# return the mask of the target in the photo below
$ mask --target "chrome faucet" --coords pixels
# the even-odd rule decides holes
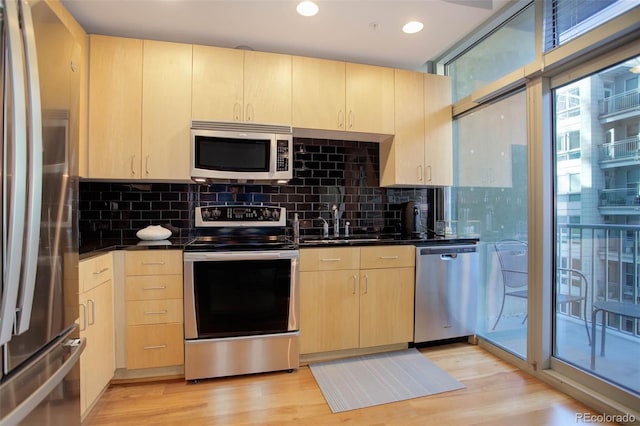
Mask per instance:
[[[318,219],[322,221],[323,225],[323,238],[328,238],[328,230],[329,226],[326,220],[321,216],[319,216]]]
[[[339,237],[339,214],[338,207],[334,204],[332,207],[333,217],[334,237]]]

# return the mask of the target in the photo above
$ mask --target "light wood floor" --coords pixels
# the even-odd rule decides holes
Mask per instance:
[[[488,353],[479,347],[462,343],[420,349],[422,353],[465,385],[465,389],[368,408],[332,414],[308,367],[303,367],[292,373],[281,372],[204,380],[196,385],[180,380],[134,384],[111,385],[83,424],[88,425],[255,425],[403,425],[511,425],[560,426],[577,424],[576,413],[595,413],[578,402]]]

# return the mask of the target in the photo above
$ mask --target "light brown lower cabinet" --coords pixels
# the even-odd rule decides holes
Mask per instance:
[[[80,314],[80,337],[86,339],[86,346],[80,358],[81,413],[83,417],[93,405],[110,382],[114,374],[115,364],[113,280],[112,254],[109,253],[79,262],[80,289],[84,290],[79,294]]]
[[[182,251],[176,250],[149,250],[125,252],[126,349],[126,369],[132,370],[182,365],[184,361],[182,269]]]
[[[370,246],[372,247],[307,248],[300,250],[300,296],[301,328],[300,345],[302,354],[379,346],[410,342],[413,337],[414,283],[415,248],[411,246]]]

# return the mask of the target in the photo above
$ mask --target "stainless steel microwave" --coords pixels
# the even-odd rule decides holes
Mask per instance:
[[[193,121],[191,128],[191,178],[197,182],[217,181],[226,182],[246,182],[267,181],[279,183],[285,183],[293,177],[293,139],[291,126],[257,124],[249,123]]]

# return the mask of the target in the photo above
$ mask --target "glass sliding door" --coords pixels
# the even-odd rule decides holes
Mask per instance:
[[[527,306],[528,284],[527,263],[528,259],[527,240],[528,219],[527,212],[528,185],[527,178],[527,138],[526,115],[526,94],[524,90],[484,106],[455,120],[454,131],[457,160],[456,185],[452,192],[452,201],[458,235],[462,237],[480,237],[480,243],[479,312],[477,335],[522,358],[527,355]]]
[[[555,139],[555,269],[553,323],[553,356],[582,370],[635,393],[640,393],[640,271],[640,92],[638,88],[640,57],[633,58],[553,90],[554,110],[553,128]]]

